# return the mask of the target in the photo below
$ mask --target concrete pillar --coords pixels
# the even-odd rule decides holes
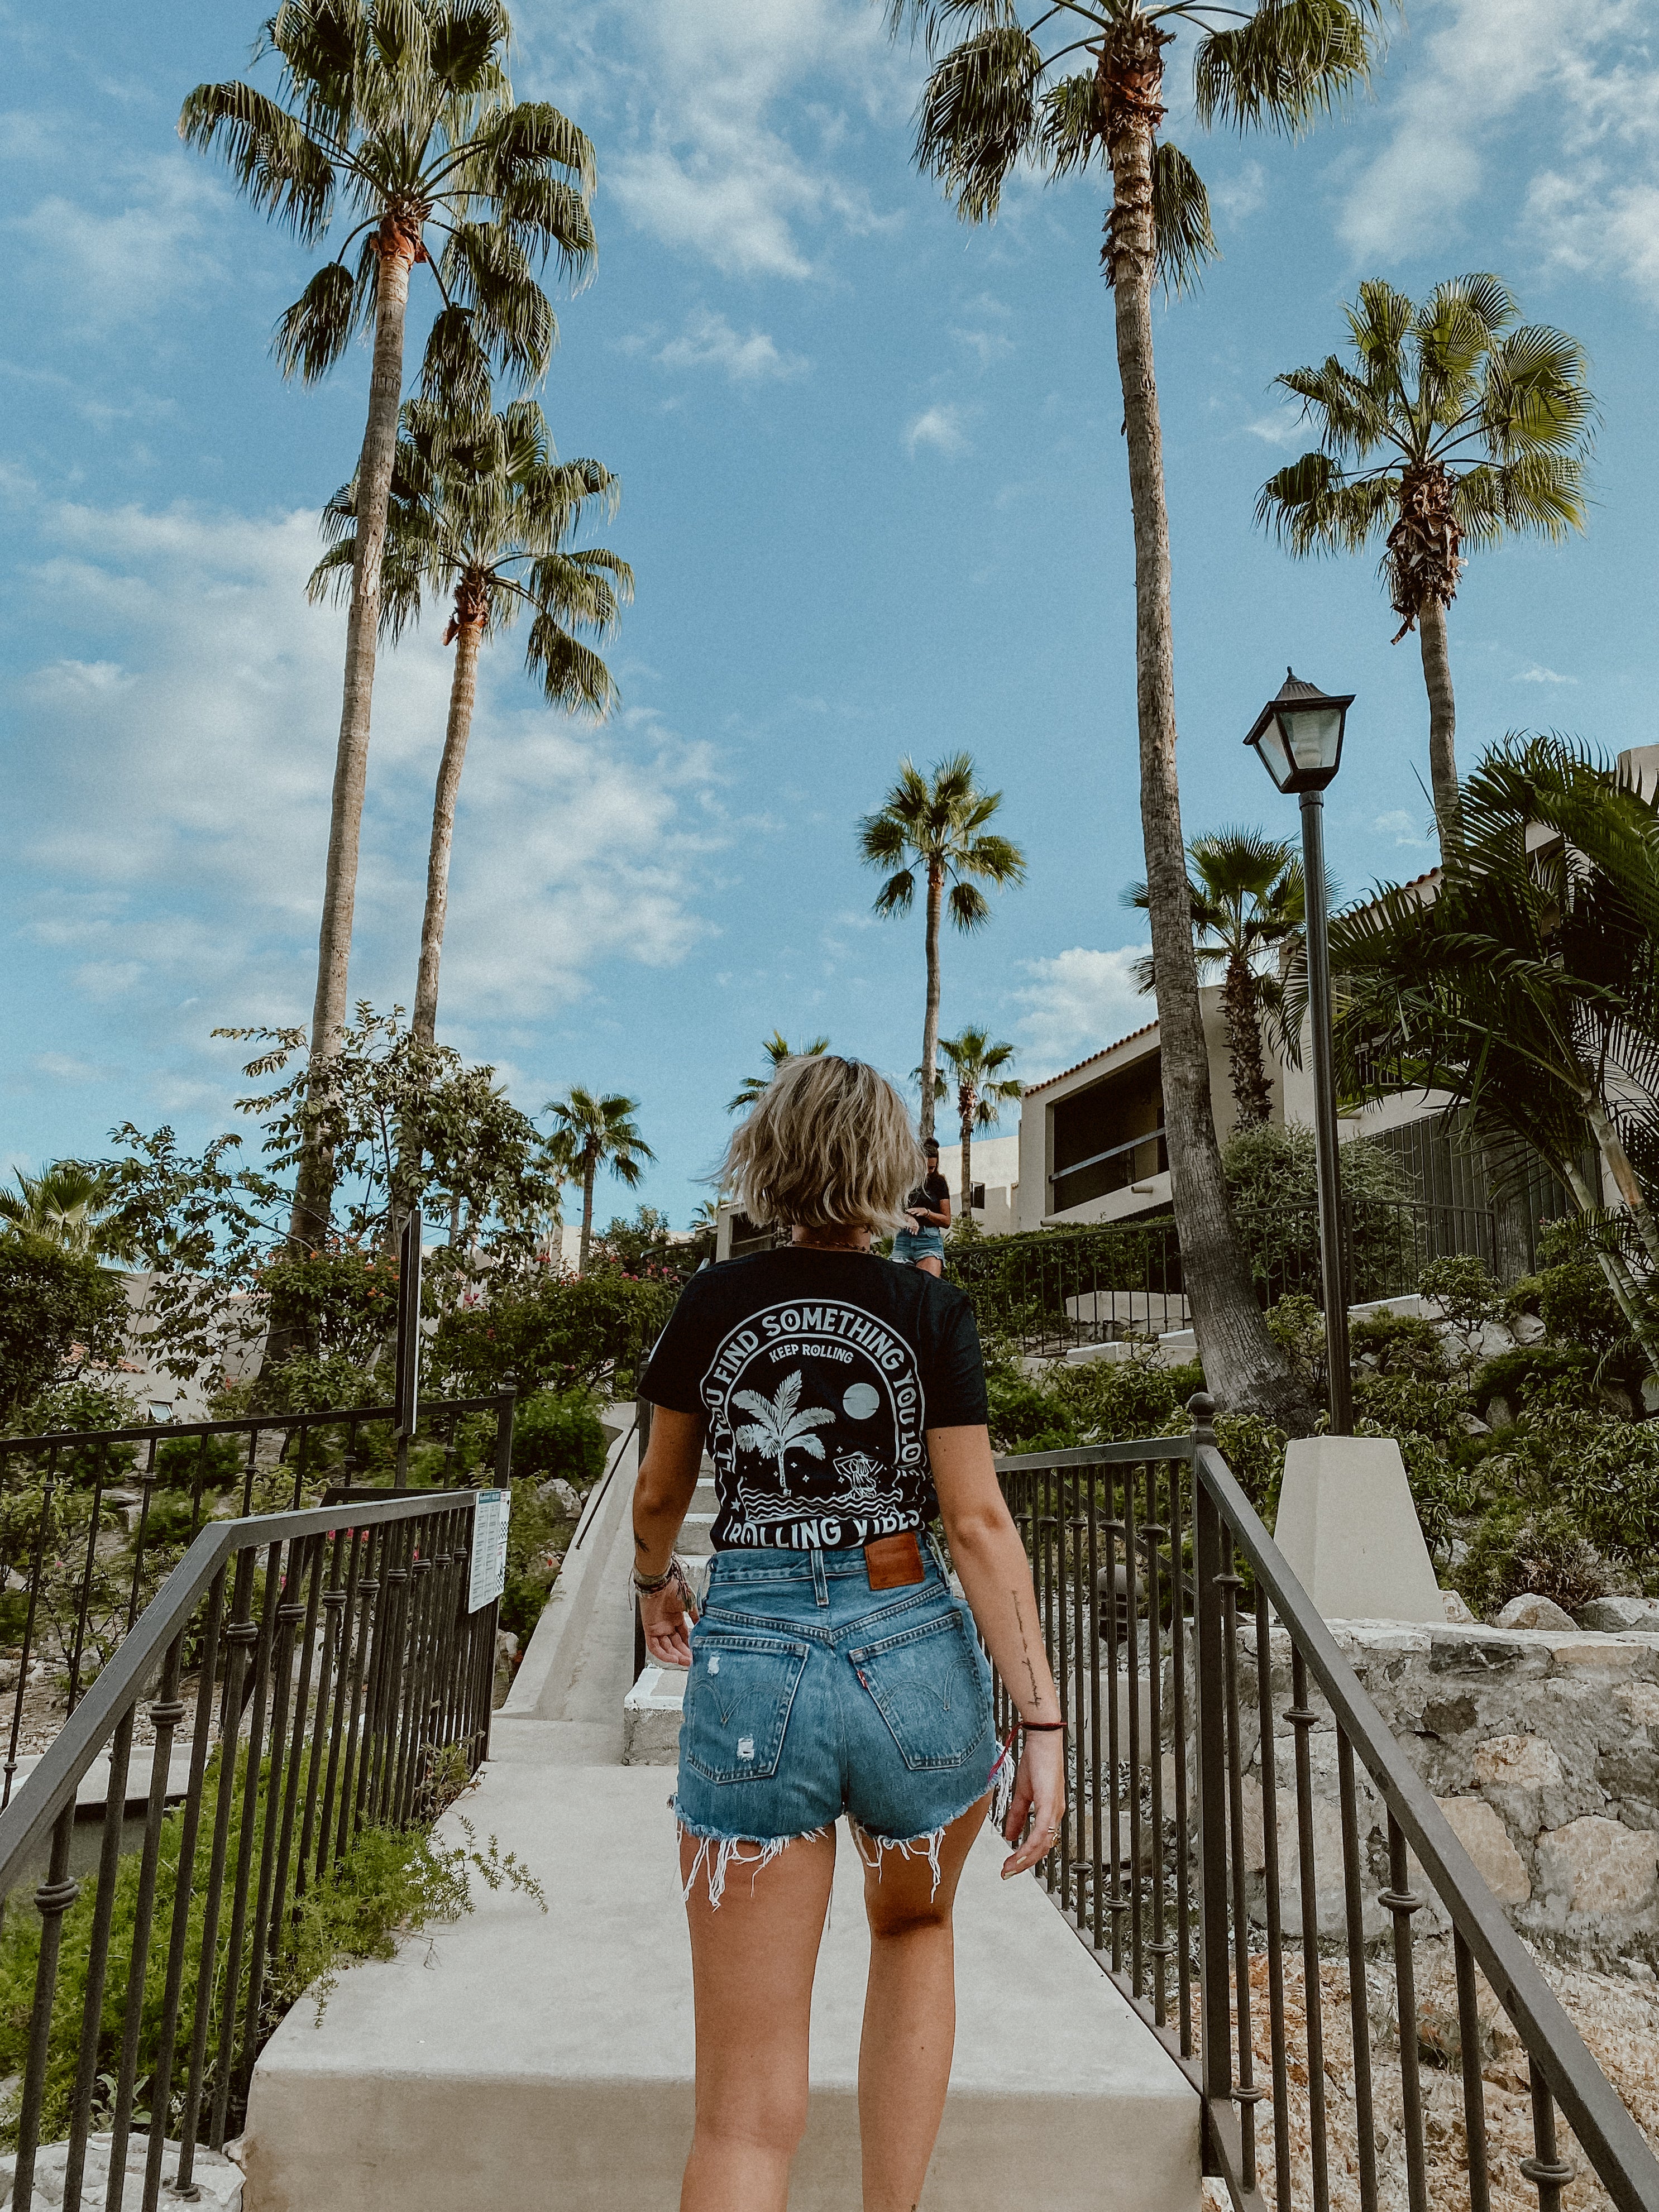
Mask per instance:
[[[1293,1439],[1288,1447],[1273,1534],[1277,1545],[1321,1615],[1328,1620],[1363,1618],[1419,1623],[1444,1623],[1445,1609],[1412,1498],[1399,1445],[1391,1438],[1324,1437]]]

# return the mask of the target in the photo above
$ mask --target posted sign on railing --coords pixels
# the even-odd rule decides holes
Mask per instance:
[[[476,1610],[500,1598],[504,1588],[507,1534],[511,1500],[509,1492],[501,1489],[485,1489],[477,1492],[470,1566],[469,1610]]]

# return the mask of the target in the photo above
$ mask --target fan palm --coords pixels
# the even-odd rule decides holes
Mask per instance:
[[[765,1093],[780,1068],[792,1057],[818,1056],[829,1049],[829,1038],[821,1036],[799,1048],[791,1047],[780,1030],[775,1030],[763,1045],[769,1063],[767,1073],[745,1077],[737,1092],[728,1103],[727,1112],[733,1113],[754,1106]]]
[[[1578,343],[1554,328],[1521,325],[1518,304],[1496,276],[1476,273],[1443,283],[1419,306],[1379,280],[1362,284],[1357,303],[1345,307],[1352,366],[1335,356],[1279,377],[1319,431],[1320,445],[1272,477],[1259,495],[1256,514],[1295,555],[1357,550],[1382,539],[1381,572],[1401,623],[1395,643],[1417,627],[1429,703],[1431,785],[1443,856],[1460,837],[1455,700],[1445,619],[1467,549],[1484,550],[1516,533],[1559,538],[1585,525],[1583,469],[1595,409]]]
[[[1593,1225],[1601,1216],[1601,1199],[1580,1164],[1588,1139],[1600,1157],[1651,1273],[1659,1270],[1659,1224],[1650,1194],[1659,1185],[1659,808],[1632,782],[1559,739],[1535,739],[1491,753],[1462,790],[1465,842],[1450,854],[1436,896],[1398,886],[1333,923],[1332,955],[1340,1001],[1336,1033],[1340,1078],[1359,1097],[1420,1088],[1446,1091],[1494,1152],[1518,1160],[1523,1146],[1543,1157]],[[1644,1340],[1652,1336],[1623,1258],[1611,1247],[1598,1253],[1614,1293]]]
[[[573,1085],[565,1099],[551,1101],[544,1109],[555,1116],[554,1153],[583,1189],[583,1205],[579,1250],[579,1273],[586,1273],[591,1243],[595,1180],[602,1165],[629,1188],[638,1187],[642,1173],[641,1163],[655,1158],[632,1118],[639,1102],[621,1094],[594,1095],[581,1086]]]
[[[1292,949],[1303,929],[1305,901],[1302,866],[1292,845],[1255,831],[1231,830],[1194,839],[1188,846],[1189,888],[1195,957],[1200,970],[1220,969],[1223,977],[1223,1010],[1237,1128],[1258,1127],[1268,1118],[1271,1093],[1261,1048],[1261,1018],[1279,997],[1278,977],[1261,971],[1261,955],[1270,948]],[[1137,883],[1124,895],[1127,905],[1145,911],[1150,903],[1146,885]],[[1150,958],[1140,964],[1142,989],[1156,989],[1156,963]]]
[[[475,408],[484,404],[492,365],[527,382],[542,375],[556,332],[552,310],[533,272],[551,256],[565,272],[584,270],[594,251],[588,204],[595,173],[586,137],[554,106],[514,101],[505,63],[510,24],[501,0],[282,0],[254,52],[279,58],[278,97],[238,81],[199,85],[185,98],[178,127],[188,144],[222,153],[241,191],[307,246],[319,240],[340,214],[346,227],[337,254],[316,272],[276,325],[276,349],[284,373],[313,382],[339,362],[360,331],[374,331],[368,415],[357,476],[361,515],[356,538],[310,1049],[323,1067],[337,1051],[348,1012],[347,978],[380,613],[386,516],[395,457],[410,273],[417,263],[430,268],[442,303],[425,352],[428,384]],[[311,1144],[300,1166],[291,1235],[315,1244],[328,1227],[333,1170],[321,1143]],[[444,240],[434,260],[426,242],[432,233]]]
[[[927,989],[921,1064],[921,1134],[925,1139],[933,1133],[940,989],[939,944],[941,918],[947,902],[952,924],[968,933],[986,923],[991,912],[980,883],[1002,889],[1024,881],[1024,854],[1011,840],[986,828],[1000,808],[1002,794],[978,789],[972,759],[965,751],[940,761],[927,777],[907,757],[878,811],[861,819],[859,830],[860,857],[868,866],[892,870],[874,902],[878,914],[908,913],[914,901],[916,872],[925,875]]]
[[[835,1421],[831,1409],[799,1406],[805,1378],[798,1369],[785,1377],[773,1399],[750,1389],[734,1393],[732,1403],[757,1417],[754,1422],[739,1426],[733,1434],[738,1448],[775,1459],[780,1486],[785,1484],[787,1455],[790,1449],[798,1449],[820,1462],[826,1455],[823,1442],[811,1431]]]
[[[1215,249],[1206,190],[1188,156],[1159,137],[1167,48],[1182,33],[1190,34],[1196,119],[1296,133],[1366,82],[1373,63],[1383,0],[1243,0],[1225,5],[1187,0],[882,0],[895,33],[908,24],[925,33],[935,58],[920,103],[915,156],[969,221],[989,220],[1016,166],[1036,167],[1055,180],[1102,165],[1112,179],[1102,259],[1113,297],[1135,553],[1136,654],[1141,809],[1153,951],[1158,967],[1161,1059],[1174,1200],[1192,1309],[1209,1386],[1226,1405],[1273,1414],[1295,1431],[1310,1425],[1315,1409],[1265,1328],[1231,1217],[1214,1127],[1190,920],[1176,772],[1169,533],[1152,337],[1152,289],[1188,285]]]
[[[449,599],[453,609],[444,642],[456,647],[446,735],[436,782],[412,1034],[428,1043],[434,1041],[456,805],[471,732],[482,642],[531,613],[526,660],[550,702],[602,717],[615,702],[615,687],[606,664],[574,632],[605,637],[633,589],[627,562],[604,549],[575,549],[568,542],[591,503],[616,507],[617,480],[596,460],[557,461],[539,404],[525,399],[498,413],[455,416],[428,400],[406,405],[388,499],[381,624],[394,637],[417,614],[423,591]],[[324,514],[325,532],[334,541],[310,580],[311,595],[349,595],[357,561],[356,484],[337,492]]]
[[[1004,1073],[1015,1056],[1017,1048],[1008,1042],[992,1043],[984,1028],[965,1027],[957,1037],[940,1040],[940,1048],[955,1082],[961,1141],[961,1200],[963,1222],[972,1223],[971,1146],[974,1128],[988,1129],[999,1121],[1000,1106],[1018,1101],[1024,1092],[1019,1080]]]
[[[95,1258],[131,1256],[131,1239],[117,1216],[115,1181],[111,1170],[66,1158],[52,1164],[38,1176],[18,1170],[16,1190],[0,1190],[0,1223],[5,1233],[56,1245],[74,1255]]]

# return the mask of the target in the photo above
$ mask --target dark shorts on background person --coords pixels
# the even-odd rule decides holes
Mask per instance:
[[[892,1256],[896,1261],[911,1265],[921,1258],[933,1258],[943,1261],[945,1255],[943,1231],[936,1225],[927,1225],[918,1231],[902,1229],[895,1235]]]
[[[691,1632],[675,1807],[684,1832],[698,1842],[686,1887],[706,1869],[711,1904],[719,1905],[730,1866],[757,1871],[793,1840],[824,1833],[845,1810],[865,1863],[878,1870],[888,1849],[927,1858],[939,1881],[939,1850],[945,1829],[988,1793],[997,1763],[990,1673],[966,1604],[952,1595],[936,1559],[924,1544],[925,1577],[920,1583],[872,1592],[862,1547],[782,1554],[726,1551],[714,1555],[703,1612]]]

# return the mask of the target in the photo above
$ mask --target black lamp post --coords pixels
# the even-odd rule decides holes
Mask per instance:
[[[1332,696],[1297,679],[1288,668],[1285,684],[1261,713],[1247,737],[1279,792],[1299,797],[1304,862],[1305,927],[1312,1030],[1316,1170],[1329,1391],[1330,1433],[1351,1435],[1352,1418],[1347,1319],[1347,1286],[1340,1191],[1332,1035],[1327,884],[1322,836],[1322,793],[1340,768],[1346,711],[1355,695]]]

